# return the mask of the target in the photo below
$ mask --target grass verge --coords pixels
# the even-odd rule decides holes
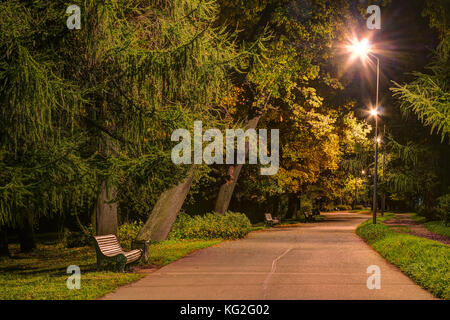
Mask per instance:
[[[445,225],[443,221],[432,221],[426,222],[426,218],[415,213],[411,215],[411,218],[418,222],[422,224],[431,232],[441,235],[445,236],[450,237],[450,227]]]
[[[10,245],[10,250],[13,254],[13,258],[0,258],[0,300],[22,300],[26,299],[39,300],[94,299],[102,296],[118,287],[132,282],[142,278],[146,274],[138,273],[97,272],[95,249],[90,247],[85,247],[68,249],[60,245],[45,245],[39,244],[37,249],[31,253],[20,254],[18,245]],[[148,264],[156,266],[163,266],[180,258],[193,251],[220,243],[221,239],[215,240],[169,240],[150,245],[150,256]],[[65,282],[69,276],[66,272],[68,265],[78,265],[81,270],[81,288],[77,290],[68,290]]]
[[[432,221],[424,223],[424,226],[430,231],[437,234],[442,235],[449,237],[450,237],[450,227],[446,226],[443,221]]]
[[[407,275],[423,288],[429,291],[434,295],[439,298],[450,300],[450,270],[449,266],[450,256],[450,246],[434,241],[398,232],[383,224],[381,222],[394,217],[393,214],[387,213],[384,217],[380,217],[376,225],[373,225],[370,219],[362,224],[357,228],[356,233],[365,240],[378,252],[386,259],[401,269]]]

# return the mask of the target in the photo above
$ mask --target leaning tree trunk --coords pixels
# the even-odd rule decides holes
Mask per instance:
[[[215,207],[214,211],[220,214],[224,214],[228,209],[235,187],[237,183],[240,172],[244,164],[237,164],[229,167],[228,172],[228,178],[224,184],[220,188],[216,200]],[[261,112],[259,112],[247,123],[246,129],[255,129],[261,117]],[[247,142],[246,144],[245,151],[245,156],[247,157],[249,147]]]
[[[162,241],[166,239],[190,189],[194,173],[193,167],[189,172],[188,177],[177,185],[163,192],[157,201],[149,217],[144,225],[141,229],[136,238],[136,241]]]
[[[36,248],[36,244],[33,226],[34,216],[33,212],[29,211],[31,212],[27,212],[27,216],[23,219],[22,224],[20,227],[19,232],[20,252],[24,253],[29,252],[30,252]]]
[[[116,197],[116,190],[117,190],[115,186],[111,186],[104,180],[101,187],[101,191],[97,200],[96,211],[96,231],[97,235],[117,234],[118,223],[117,212],[117,203],[110,203],[110,201]]]
[[[9,257],[10,255],[10,254],[8,247],[8,240],[7,231],[5,226],[0,226],[0,257]]]

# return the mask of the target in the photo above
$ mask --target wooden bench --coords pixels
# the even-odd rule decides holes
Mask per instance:
[[[270,213],[265,213],[265,223],[271,226],[282,223],[281,222],[281,219],[277,217],[273,218],[272,217]]]
[[[313,221],[314,218],[312,213],[305,212],[304,214],[305,218],[306,221],[309,222]]]
[[[115,235],[109,235],[97,236],[93,237],[97,255],[97,266],[98,270],[108,270],[113,271],[124,272],[126,268],[128,271],[133,263],[137,263],[141,257],[143,253],[143,249],[136,249],[126,252],[122,248],[119,243]]]

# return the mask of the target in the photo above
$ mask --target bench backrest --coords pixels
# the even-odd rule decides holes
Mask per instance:
[[[118,241],[116,236],[111,234],[111,235],[96,236],[94,237],[96,241],[101,252],[106,256],[113,256],[123,252],[123,250],[120,245]]]
[[[265,216],[266,220],[270,221],[273,220],[271,214],[270,213],[266,213]]]

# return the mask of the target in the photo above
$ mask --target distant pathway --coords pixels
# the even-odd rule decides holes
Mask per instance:
[[[386,261],[355,234],[355,227],[370,216],[364,214],[344,213],[331,213],[327,214],[327,221],[288,228],[273,228],[269,230],[253,232],[245,239],[237,241],[226,241],[214,247],[203,249],[193,253],[150,274],[135,283],[119,288],[114,292],[107,295],[102,299],[433,299],[432,295],[422,289],[395,267]],[[378,265],[381,270],[381,289],[368,290],[366,283],[369,274],[365,272],[369,265]]]
[[[445,236],[434,233],[428,230],[424,225],[419,223],[411,218],[411,214],[405,213],[400,214],[395,214],[396,218],[385,221],[384,224],[394,227],[397,231],[402,232],[400,228],[395,227],[408,227],[411,232],[406,232],[416,236],[433,240],[438,241],[445,244],[450,245],[450,238]]]

